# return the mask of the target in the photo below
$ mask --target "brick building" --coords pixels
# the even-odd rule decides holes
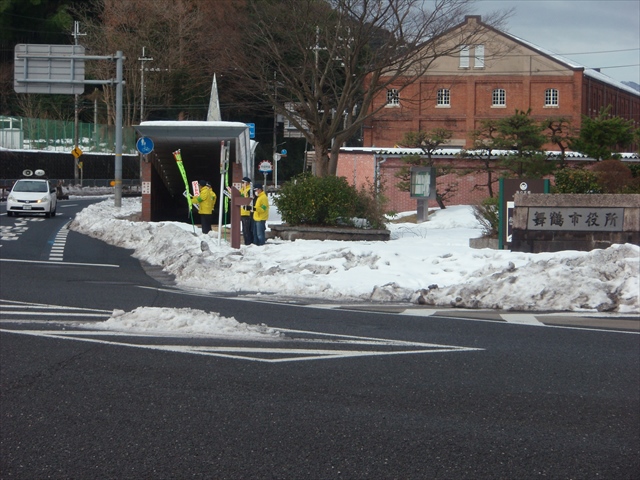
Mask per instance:
[[[402,156],[419,152],[397,147],[406,133],[444,128],[454,133],[448,145],[433,156],[435,166],[452,168],[452,173],[437,177],[438,192],[450,191],[447,205],[471,204],[488,197],[486,173],[477,168],[479,162],[457,158],[460,149],[471,147],[470,133],[479,128],[482,121],[510,116],[517,110],[530,111],[535,120],[564,117],[576,130],[580,127],[582,115],[594,117],[605,107],[611,105],[610,114],[634,121],[636,127],[640,127],[640,93],[601,73],[549,52],[526,41],[483,24],[479,16],[468,16],[463,23],[442,34],[455,42],[461,36],[456,34],[462,29],[479,32],[476,44],[454,49],[458,53],[437,59],[425,75],[405,88],[402,81],[376,99],[372,109],[385,105],[363,128],[363,149],[341,149],[337,173],[359,186],[374,182],[383,182],[391,211],[408,211],[416,208],[416,200],[395,187],[398,180],[394,175],[403,165]],[[567,162],[583,162],[591,160],[578,153],[568,153]],[[638,162],[638,154],[627,154],[623,161]],[[557,145],[549,144],[542,147],[550,151],[557,149]]]
[[[612,79],[601,73],[549,52],[526,41],[483,24],[479,16],[467,16],[464,22],[442,35],[454,42],[459,38],[455,33],[460,29],[479,30],[478,43],[458,49],[456,54],[437,59],[425,75],[405,88],[399,80],[397,89],[392,88],[378,98],[372,108],[386,105],[363,129],[363,146],[368,147],[392,147],[402,140],[405,133],[445,128],[454,132],[449,145],[457,147],[470,147],[470,133],[479,127],[481,121],[513,115],[516,110],[530,111],[535,120],[563,117],[569,120],[574,128],[579,129],[582,115],[595,117],[602,108],[611,105],[611,115],[634,121],[636,126],[640,126],[640,92]],[[554,149],[550,143],[546,148]]]

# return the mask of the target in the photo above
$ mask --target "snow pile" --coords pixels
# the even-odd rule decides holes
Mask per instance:
[[[420,223],[390,223],[391,240],[387,242],[289,241],[271,240],[263,247],[252,245],[233,250],[224,238],[219,243],[216,231],[202,236],[200,229],[189,224],[173,222],[148,223],[129,220],[141,212],[140,198],[122,198],[122,208],[116,209],[111,199],[92,205],[78,214],[71,228],[114,245],[134,250],[135,257],[163,268],[175,277],[179,287],[212,292],[241,292],[333,301],[413,302],[437,306],[539,311],[606,311],[624,313],[640,313],[639,274],[640,247],[629,244],[588,252],[569,251],[537,254],[469,248],[469,238],[481,236],[481,229],[469,206],[459,206],[435,211],[428,222]],[[269,223],[280,223],[277,211],[273,206]]]
[[[189,335],[240,337],[255,337],[263,339],[276,339],[282,336],[279,332],[264,325],[250,325],[238,322],[232,318],[221,317],[218,313],[209,313],[199,310],[187,308],[178,308],[140,307],[130,312],[115,310],[110,318],[104,322],[87,324],[83,326],[93,329],[99,329],[113,331],[124,331],[136,333],[155,334]]]

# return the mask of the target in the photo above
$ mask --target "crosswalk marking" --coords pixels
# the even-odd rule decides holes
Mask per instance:
[[[68,234],[69,233],[68,226],[70,223],[70,221],[65,224],[57,234],[54,240],[53,245],[50,252],[49,259],[51,261],[57,261],[62,262]]]

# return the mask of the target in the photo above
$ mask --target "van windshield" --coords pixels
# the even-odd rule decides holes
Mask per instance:
[[[14,185],[13,190],[17,192],[48,192],[48,186],[46,181],[22,180],[20,180]]]

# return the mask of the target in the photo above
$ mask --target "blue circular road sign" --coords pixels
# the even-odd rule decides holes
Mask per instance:
[[[154,148],[154,144],[152,140],[150,138],[146,137],[142,137],[137,140],[136,146],[137,150],[142,154],[146,155],[152,152]]]

